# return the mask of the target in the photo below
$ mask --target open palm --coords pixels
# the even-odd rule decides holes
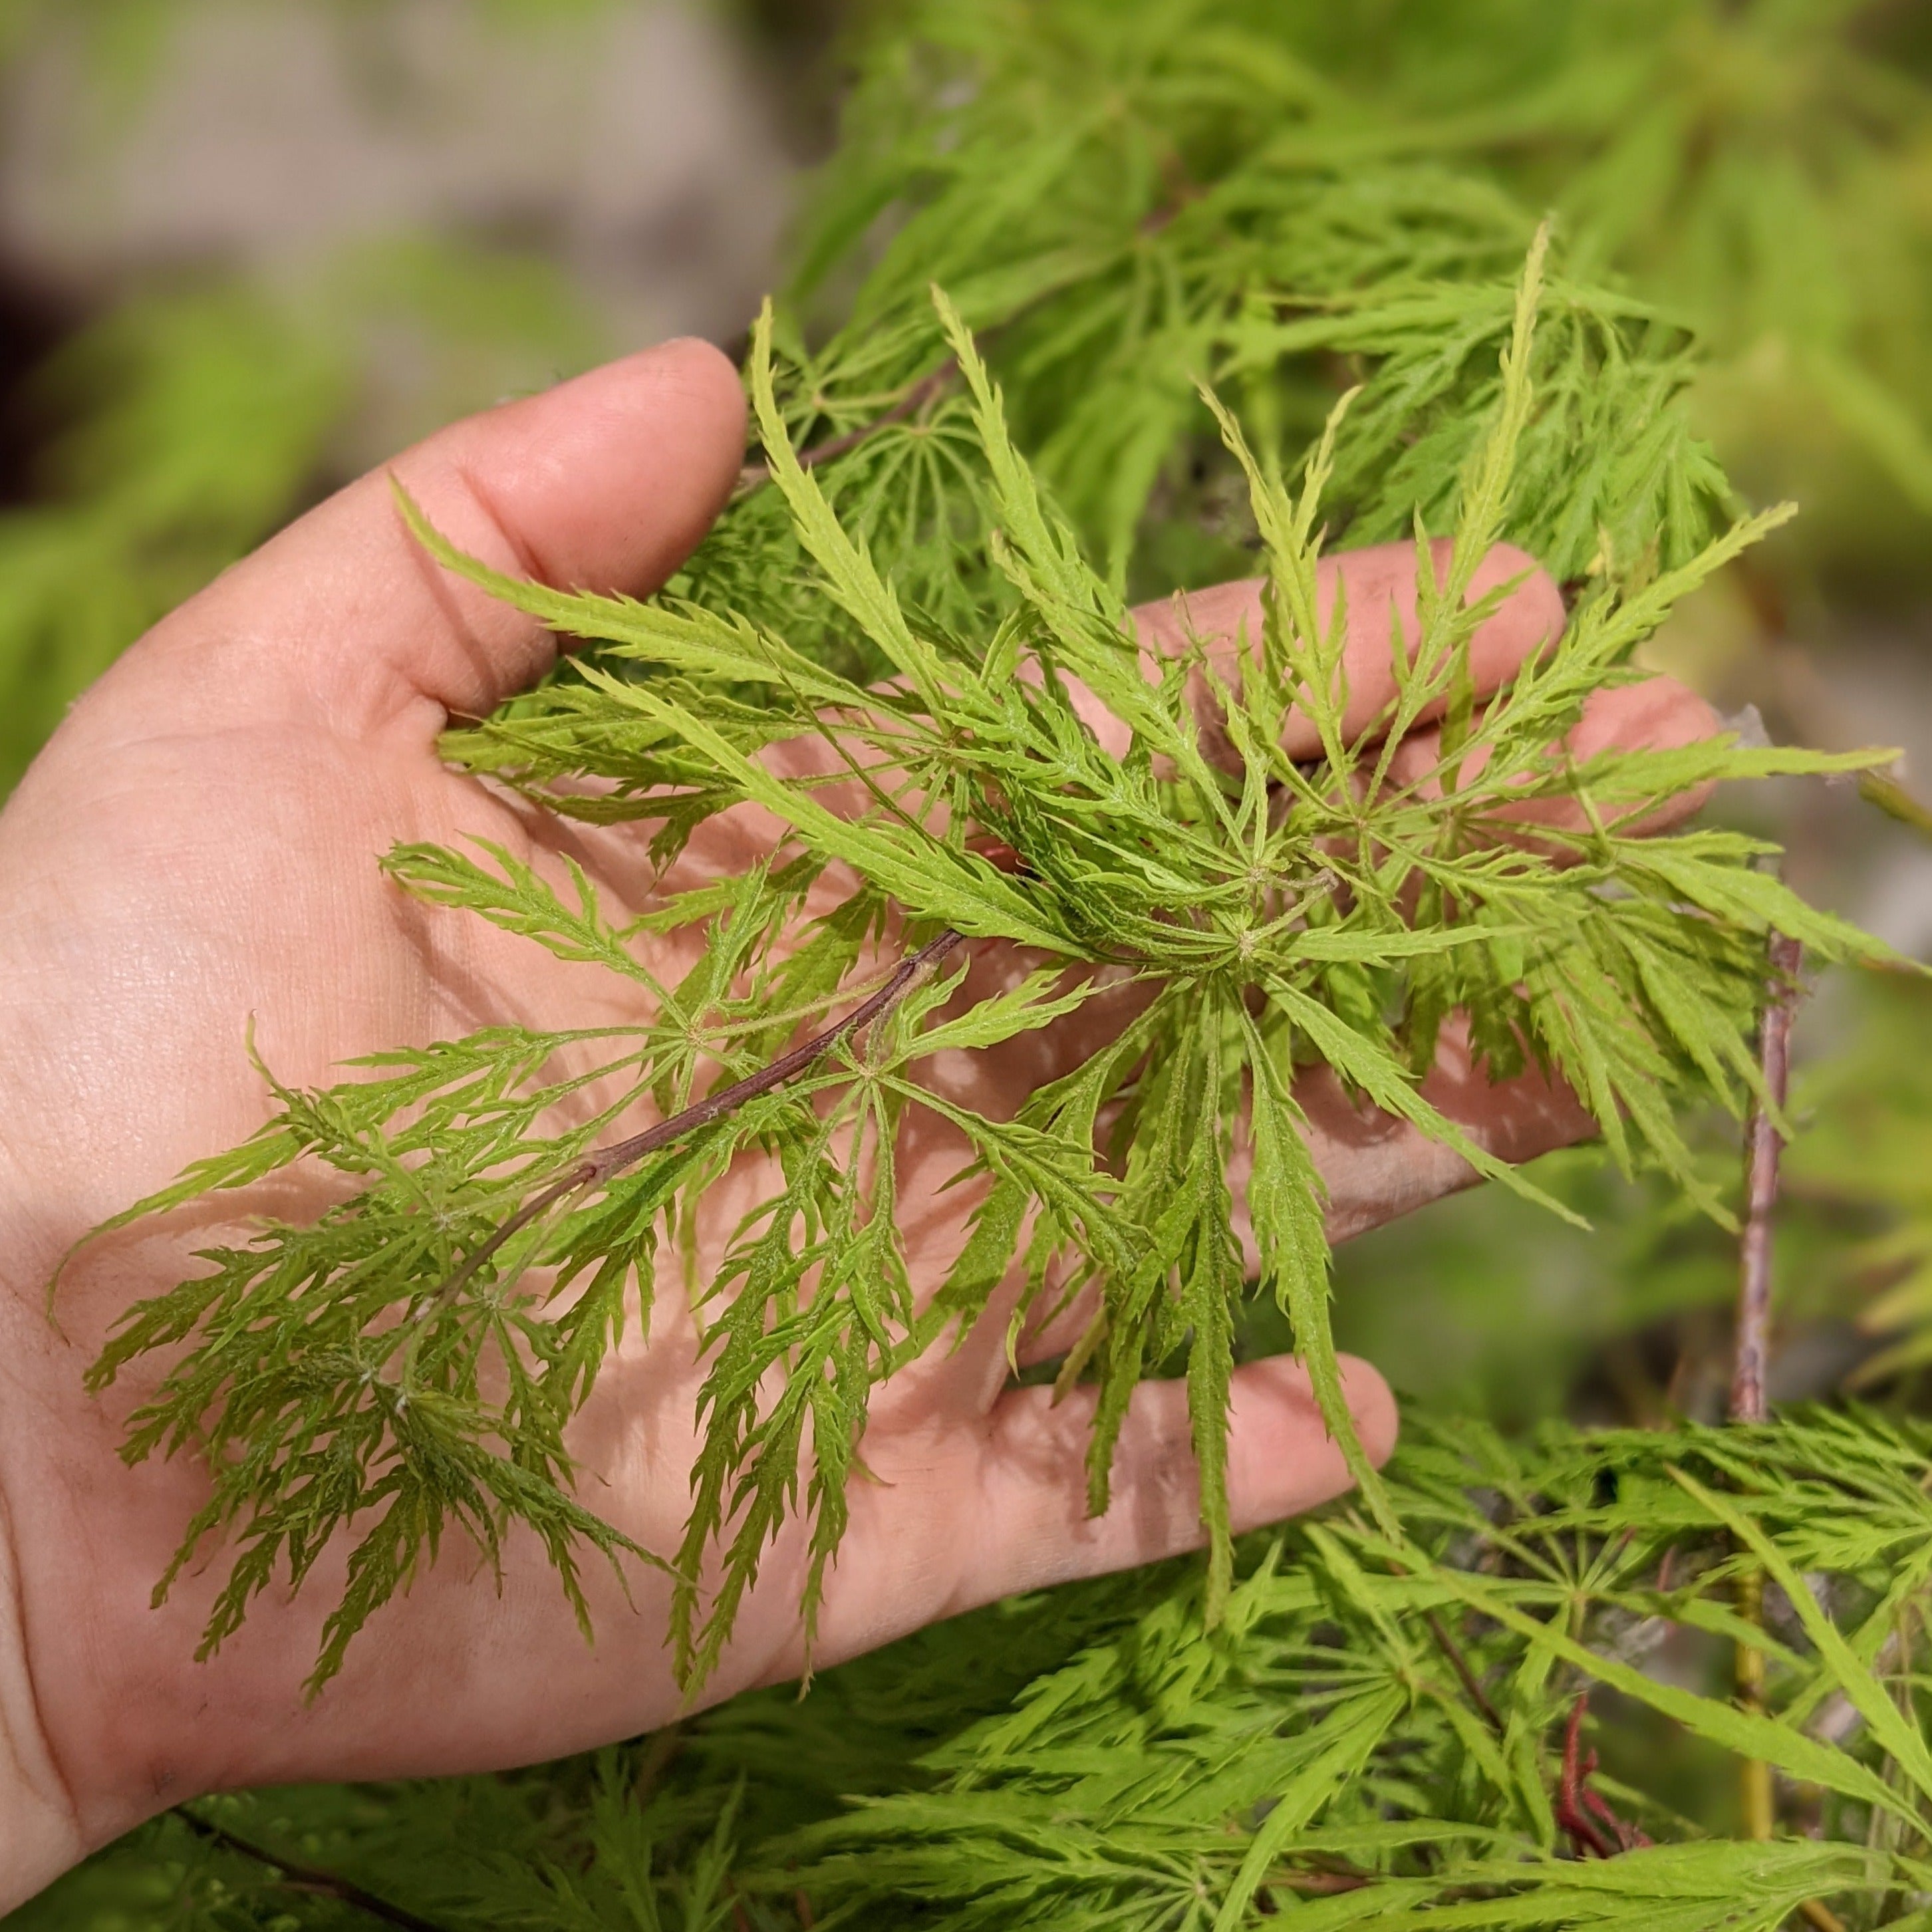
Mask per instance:
[[[134,1386],[90,1399],[80,1377],[117,1314],[199,1268],[192,1256],[250,1210],[298,1216],[328,1198],[307,1178],[91,1246],[64,1276],[52,1327],[43,1294],[56,1261],[90,1227],[261,1123],[268,1100],[242,1050],[251,1016],[262,1056],[290,1084],[326,1082],[350,1056],[510,1021],[544,1028],[634,1021],[636,990],[473,920],[408,900],[375,864],[393,843],[492,838],[554,874],[574,856],[621,911],[650,889],[637,838],[552,821],[439,763],[435,742],[451,714],[478,715],[542,673],[554,645],[535,625],[441,573],[410,541],[380,475],[328,502],[158,627],[80,701],[0,817],[0,957],[8,1016],[0,1058],[0,1318],[5,1321],[0,1469],[22,1667],[0,1681],[0,1724],[50,1822],[36,1869],[7,1874],[15,1896],[158,1808],[224,1784],[474,1770],[548,1757],[650,1728],[680,1707],[667,1650],[668,1587],[655,1572],[587,1576],[598,1635],[586,1647],[535,1541],[512,1539],[500,1585],[456,1545],[373,1622],[318,1700],[301,1695],[332,1592],[327,1570],[299,1597],[266,1594],[244,1628],[206,1664],[192,1656],[222,1566],[184,1577],[159,1611],[148,1594],[206,1488],[191,1459],[126,1468],[116,1453]],[[1085,1408],[1008,1382],[998,1323],[955,1352],[936,1352],[879,1391],[844,1544],[821,1614],[817,1659],[826,1663],[1002,1593],[1157,1558],[1198,1540],[1184,1390],[1144,1384],[1124,1432],[1108,1515],[1084,1519]],[[401,458],[395,472],[442,530],[488,562],[558,584],[647,592],[675,568],[723,502],[742,456],[743,402],[729,364],[704,344],[678,342],[458,425]],[[667,1291],[646,1338],[632,1334],[573,1432],[590,1504],[647,1549],[674,1547],[688,1505],[699,1364],[688,1310]],[[1237,1527],[1280,1517],[1336,1494],[1348,1480],[1296,1364],[1284,1358],[1244,1366],[1234,1382],[1228,1484]],[[1462,1162],[1316,1080],[1302,1092],[1342,1237],[1467,1180]],[[1432,1078],[1431,1097],[1502,1156],[1520,1160],[1588,1130],[1574,1100],[1532,1078],[1493,1088],[1450,1058]],[[770,1555],[707,1696],[797,1671],[800,1542],[788,1531]],[[938,1191],[963,1150],[930,1115],[907,1125],[902,1194],[922,1218],[905,1230],[915,1286],[934,1284],[957,1247],[971,1194]],[[956,1072],[976,1107],[1000,1114],[1092,1046],[1095,1017],[1085,1034],[1030,1035]],[[1387,650],[1388,606],[1412,596],[1413,556],[1399,549],[1343,559],[1364,703]],[[1598,742],[1678,741],[1711,728],[1700,701],[1661,681],[1610,694],[1579,729]],[[1492,688],[1562,625],[1554,587],[1531,575],[1480,635],[1476,668]],[[681,869],[738,872],[767,830],[744,809],[710,825]],[[1349,1364],[1349,1397],[1372,1454],[1393,1444],[1394,1405],[1372,1370]],[[707,1200],[713,1252],[768,1180],[745,1161]],[[1256,608],[1253,586],[1231,585],[1192,600],[1195,626],[1226,635]],[[1018,965],[988,946],[972,970],[995,980]],[[1165,609],[1142,616],[1154,645],[1179,621]],[[1064,1330],[1029,1339],[1037,1354],[1066,1346]],[[1526,567],[1499,554],[1485,584]]]

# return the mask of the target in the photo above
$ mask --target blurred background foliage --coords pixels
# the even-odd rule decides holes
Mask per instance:
[[[682,7],[616,0],[0,0],[0,788],[10,784],[74,694],[152,620],[332,486],[436,423],[680,329],[736,345],[764,287],[786,290],[786,352],[827,373],[854,426],[934,362],[920,316],[927,279],[944,279],[987,339],[1022,433],[1094,544],[1142,594],[1239,570],[1245,542],[1186,379],[1204,367],[1292,437],[1364,365],[1400,368],[1396,298],[1433,274],[1506,282],[1541,211],[1556,210],[1567,277],[1607,286],[1658,338],[1689,343],[1691,417],[1744,500],[1797,499],[1798,523],[1696,599],[1646,650],[1730,712],[1754,705],[1779,739],[1912,748],[1885,813],[1850,791],[1768,785],[1738,809],[1787,844],[1792,883],[1924,958],[1932,947],[1932,10],[1904,0],[718,0]],[[1722,1235],[1660,1191],[1617,1180],[1587,1149],[1552,1158],[1542,1178],[1589,1216],[1585,1235],[1487,1189],[1349,1245],[1339,1258],[1338,1331],[1423,1403],[1522,1430],[1552,1420],[1643,1426],[1721,1409],[1736,1257]],[[1823,986],[1801,1017],[1798,1120],[1780,1237],[1777,1396],[1868,1396],[1916,1410],[1932,1377],[1932,994],[1906,979]],[[320,1860],[350,1843],[375,1865],[441,1831],[481,1858],[584,1830],[616,1844],[662,1767],[650,1747],[596,1763],[410,1794],[314,1793],[159,1826],[19,1916],[32,1925],[357,1924],[369,1915],[224,1842],[259,1828]],[[794,1800],[802,1749],[819,1799],[884,1785],[1064,1656],[1084,1616],[1116,1630],[1159,1593],[1148,1582],[1064,1600],[1052,1630],[1018,1607],[827,1682],[805,1742],[760,1704],[664,1748],[711,1754],[695,1804],[781,1763]],[[871,471],[878,516],[932,514],[944,496],[945,397]],[[635,1900],[570,1892],[558,1867],[500,1924],[656,1925]],[[1163,436],[1126,448],[1108,440],[1121,386],[1173,394]],[[757,1923],[693,1853],[680,1923]],[[1258,312],[1246,293],[1270,248],[1298,302]],[[1384,535],[1406,512],[1363,486],[1352,536]],[[1418,366],[1406,376],[1467,400],[1457,373]],[[1075,329],[1060,292],[1108,289]],[[837,358],[855,340],[886,345],[870,369]],[[1712,1173],[1735,1175],[1736,1148],[1712,1130]],[[713,549],[695,567],[728,581],[730,555]],[[1465,358],[1495,334],[1472,310]]]

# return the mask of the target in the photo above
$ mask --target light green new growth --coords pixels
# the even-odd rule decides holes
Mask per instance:
[[[1238,1306],[1246,1292],[1226,1164],[1239,1142],[1264,1289],[1283,1305],[1332,1430],[1392,1548],[1403,1532],[1354,1440],[1335,1369],[1320,1186],[1293,1094],[1298,1069],[1322,1064],[1490,1177],[1543,1197],[1470,1141],[1418,1090],[1446,1018],[1466,1011],[1488,1074],[1538,1064],[1568,1081],[1600,1123],[1618,1161],[1655,1162],[1723,1215],[1672,1121],[1673,1100],[1701,1093],[1736,1111],[1757,1090],[1750,1036],[1760,994],[1763,933],[1792,933],[1822,959],[1881,950],[1760,869],[1768,848],[1735,832],[1639,836],[1664,801],[1709,780],[1850,769],[1873,761],[1743,748],[1729,740],[1578,759],[1563,748],[1583,704],[1634,674],[1624,668],[1674,602],[1783,514],[1742,523],[1675,567],[1636,578],[1601,569],[1578,601],[1562,644],[1479,706],[1468,646],[1505,591],[1468,596],[1474,573],[1510,526],[1523,448],[1547,425],[1532,377],[1546,244],[1537,241],[1511,306],[1499,377],[1456,492],[1445,566],[1418,532],[1420,621],[1389,640],[1396,696],[1366,728],[1346,724],[1345,610],[1324,610],[1317,568],[1350,400],[1337,404],[1298,484],[1255,452],[1233,414],[1213,405],[1259,533],[1268,580],[1262,628],[1238,668],[1193,646],[1156,670],[1138,650],[1118,584],[1084,560],[1081,544],[1010,439],[1000,400],[960,312],[932,298],[963,393],[950,434],[969,454],[975,524],[955,535],[995,573],[980,608],[944,620],[905,600],[896,578],[799,460],[767,314],[754,340],[750,382],[775,501],[809,560],[818,626],[887,682],[833,669],[773,625],[704,598],[645,603],[548,590],[497,576],[454,552],[406,505],[424,543],[450,568],[598,647],[536,698],[457,740],[457,748],[556,808],[650,826],[668,866],[705,820],[748,800],[787,828],[764,864],[613,926],[577,874],[567,896],[502,854],[400,848],[387,862],[405,888],[640,983],[656,1016],[636,1028],[538,1035],[498,1028],[423,1052],[389,1054],[325,1093],[275,1091],[275,1118],[234,1153],[204,1163],[122,1220],[240,1186],[302,1159],[336,1166],[362,1190],[310,1228],[271,1224],[207,1273],[135,1307],[94,1372],[95,1386],[163,1347],[181,1352],[136,1416],[128,1452],[205,1454],[213,1478],[208,1506],[189,1527],[176,1567],[214,1537],[232,1565],[207,1633],[218,1644],[272,1578],[299,1581],[332,1538],[352,1540],[347,1588],[326,1625],[318,1684],[358,1629],[454,1528],[493,1556],[521,1522],[542,1538],[574,1598],[584,1550],[667,1563],[681,1671],[695,1684],[714,1664],[778,1525],[802,1508],[812,1520],[808,1629],[844,1525],[844,1495],[873,1389],[896,1365],[955,1337],[1023,1276],[1015,1324],[1084,1286],[1099,1310],[1063,1378],[1091,1377],[1098,1401],[1090,1506],[1104,1508],[1115,1436],[1142,1377],[1184,1362],[1211,1545],[1210,1617],[1224,1606],[1233,1571],[1225,1488],[1225,1427]],[[693,1225],[707,1186],[744,1150],[776,1156],[781,1190],[747,1218],[720,1270],[695,1286],[706,1376],[688,1523],[675,1552],[638,1551],[575,1500],[566,1432],[632,1316],[648,1324],[661,1252]],[[922,1082],[920,1063],[944,1048],[980,1048],[1053,1022],[1125,976],[1145,1004],[1115,1039],[1010,1118],[989,1118]],[[915,1298],[897,1222],[893,1150],[909,1109],[950,1121],[970,1148],[982,1194],[968,1239],[934,1298]],[[946,934],[1038,948],[1051,962],[1014,992],[968,1001],[962,968],[902,976],[871,1024],[763,1086],[760,1071]],[[665,1118],[736,1082],[757,1090],[622,1166],[598,1164],[644,1108]],[[704,922],[706,945],[676,984],[659,983],[633,942],[648,931]],[[856,806],[762,755],[823,732]],[[1388,746],[1438,717],[1432,765],[1392,778]],[[1312,727],[1318,758],[1283,748],[1291,712]],[[839,896],[796,940],[807,892]],[[986,836],[1017,856],[1002,870],[978,849]],[[1128,742],[1103,750],[1091,706]],[[722,1552],[715,1588],[700,1590],[707,1555]]]
[[[882,1792],[754,1846],[746,1888],[862,1923],[1017,1932],[1066,1925],[1195,1926],[1219,1932],[1302,1913],[1312,1925],[1774,1929],[1824,1896],[1856,1924],[1924,1923],[1898,1896],[1926,1892],[1932,1763],[1913,1715],[1923,1705],[1910,1659],[1923,1653],[1912,1604],[1932,1564],[1922,1491],[1925,1432],[1856,1412],[1791,1414],[1776,1429],[1576,1432],[1556,1427],[1516,1448],[1478,1424],[1425,1426],[1390,1472],[1408,1539],[1394,1543],[1354,1510],[1271,1538],[1249,1551],[1220,1634],[1202,1630],[1194,1590],[1178,1580],[1111,1587],[1120,1607],[1048,1598],[1001,1612],[1008,1644],[1064,1623],[1056,1664],[941,1731]],[[1653,1766],[1627,1757],[1593,1778],[1556,1742],[1592,1690],[1613,1695],[1620,1717],[1591,1721],[1590,1738],[1658,1718],[1714,1766],[1751,1760],[1776,1766],[1805,1790],[1819,1834],[1762,1842],[1705,1835],[1660,1795]],[[1773,1705],[1760,1713],[1643,1664],[1667,1638],[1681,1659],[1742,1640],[1768,1652]],[[763,1738],[784,1716],[725,1712],[706,1744],[716,1766],[764,1767]],[[1733,1604],[1739,1576],[1759,1562],[1790,1605],[1772,1634],[1743,1622]],[[883,1712],[904,1699],[915,1737],[922,1720],[916,1652],[869,1690]],[[680,1828],[668,1803],[658,1810],[666,1838]]]

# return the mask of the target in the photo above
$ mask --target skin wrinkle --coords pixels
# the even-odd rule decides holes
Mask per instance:
[[[514,520],[503,514],[486,472],[480,472],[472,461],[460,454],[452,465],[454,477],[467,494],[508,556],[508,569],[531,581],[554,584],[559,588],[580,590],[587,586],[558,583],[556,574],[536,550],[515,528]],[[534,633],[536,638],[549,643],[551,634],[539,629]]]

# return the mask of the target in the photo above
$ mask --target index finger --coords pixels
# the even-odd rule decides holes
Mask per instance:
[[[1352,740],[1370,730],[1397,696],[1394,652],[1397,644],[1412,660],[1419,630],[1417,546],[1404,542],[1323,556],[1317,566],[1318,609],[1324,626],[1330,620],[1337,596],[1346,595],[1346,639],[1340,671],[1346,690],[1342,734]],[[1527,554],[1510,544],[1498,544],[1488,553],[1474,572],[1466,598],[1470,604],[1513,583],[1499,607],[1476,628],[1470,647],[1470,669],[1478,699],[1507,685],[1525,662],[1556,643],[1567,620],[1555,581]],[[1251,649],[1261,634],[1264,579],[1234,580],[1138,607],[1131,614],[1142,648],[1160,656],[1177,655],[1195,638],[1206,646],[1216,672],[1231,685],[1238,685],[1243,636]],[[1293,712],[1283,734],[1283,748],[1297,759],[1318,756],[1322,747],[1312,719]],[[1440,538],[1430,545],[1438,581],[1447,572],[1452,544]],[[1424,706],[1418,722],[1440,716],[1445,698]]]

